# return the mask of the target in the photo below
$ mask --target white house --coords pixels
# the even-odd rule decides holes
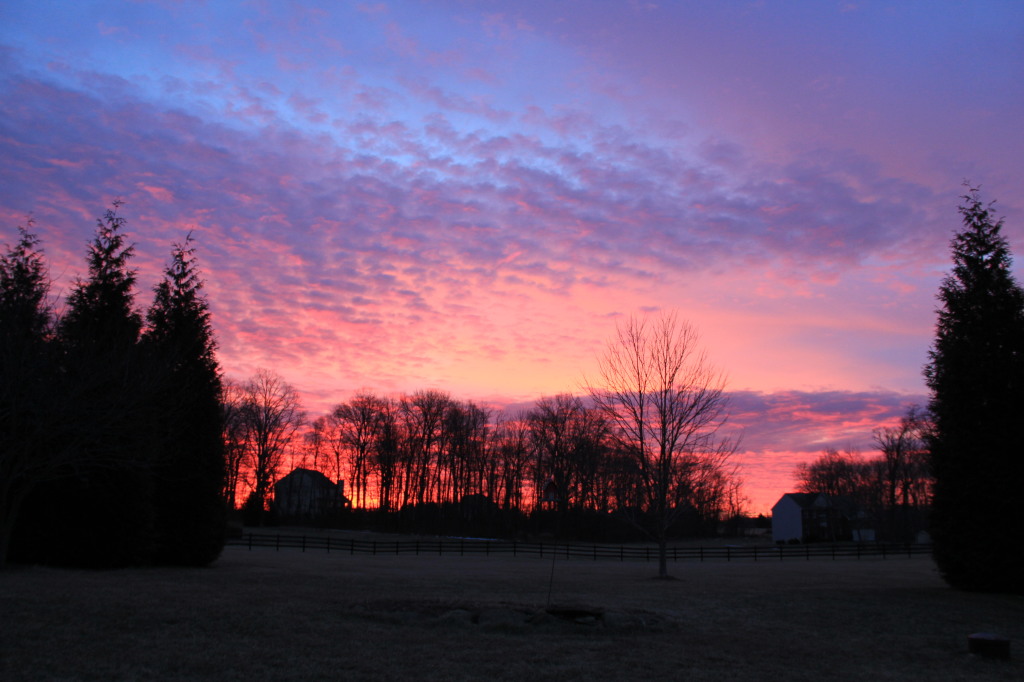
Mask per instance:
[[[821,493],[785,493],[772,508],[772,536],[775,543],[795,541],[803,542],[814,539],[836,539],[827,537],[831,534],[830,522],[833,510],[828,495]]]

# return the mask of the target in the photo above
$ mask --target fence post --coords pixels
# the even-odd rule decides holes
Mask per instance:
[[[304,553],[306,549],[306,536],[302,535],[302,552]]]
[[[418,556],[420,552],[419,549],[419,542],[420,541],[416,540],[415,545],[415,554]]]
[[[396,540],[395,545],[395,552],[396,556],[399,555],[399,541]]]
[[[514,557],[517,556],[517,542],[513,540],[512,547],[512,552]]]
[[[276,537],[276,551],[279,551],[280,549],[280,537],[279,533]]]
[[[727,562],[732,560],[731,559],[731,548],[727,546],[726,548]]]
[[[251,532],[248,536],[248,548],[250,552],[252,549],[252,534]]]
[[[699,548],[699,554],[700,562],[704,562],[704,549],[702,545]]]
[[[758,549],[756,545],[755,545],[753,549],[754,550],[753,554],[754,560],[756,563],[758,559]]]
[[[377,543],[375,539],[373,542],[372,540],[372,555],[375,556],[376,554],[376,547]]]

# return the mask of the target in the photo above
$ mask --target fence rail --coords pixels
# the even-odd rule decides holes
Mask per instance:
[[[648,545],[638,546],[589,545],[564,543],[534,543],[471,539],[408,540],[365,540],[311,536],[262,534],[249,533],[229,540],[227,545],[246,547],[250,550],[261,548],[280,550],[320,551],[356,555],[502,555],[578,559],[630,561],[650,561],[659,559],[657,547]],[[922,544],[878,543],[848,544],[816,544],[761,546],[668,547],[667,558],[671,561],[775,561],[819,558],[842,559],[881,558],[908,558],[931,553],[931,546]]]

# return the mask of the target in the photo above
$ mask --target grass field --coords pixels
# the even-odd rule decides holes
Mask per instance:
[[[0,571],[0,680],[171,680],[452,679],[573,680],[577,679],[812,680],[1024,680],[1024,597],[959,593],[945,588],[928,558],[878,560],[686,563],[670,565],[676,580],[655,580],[656,564],[558,560],[554,565],[552,604],[566,609],[558,616],[545,612],[553,563],[546,559],[517,557],[357,556],[230,547],[212,568],[192,570],[161,568],[97,572],[29,567]],[[988,630],[1010,637],[1015,657],[1009,661],[982,659],[967,653],[966,635]]]

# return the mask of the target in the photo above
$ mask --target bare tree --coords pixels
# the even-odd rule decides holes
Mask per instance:
[[[438,502],[457,502],[466,495],[475,493],[483,494],[489,455],[489,436],[490,412],[471,401],[453,402],[449,406],[444,417],[442,434],[443,446],[439,454],[438,468],[441,475],[441,485],[438,496]]]
[[[928,487],[927,457],[924,433],[928,425],[927,415],[923,414],[918,407],[912,405],[897,425],[876,429],[874,433],[875,443],[882,455],[882,464],[884,476],[884,494],[886,505],[892,512],[900,506],[905,509],[922,504],[926,500]]]
[[[861,488],[869,476],[867,463],[858,453],[850,451],[843,453],[834,448],[826,448],[819,457],[809,463],[801,463],[796,466],[795,474],[800,492],[824,493],[834,500],[846,499],[851,500],[863,498]]]
[[[307,424],[307,428],[303,436],[303,446],[299,466],[321,472],[334,480],[341,478],[341,472],[332,467],[328,455],[330,436],[330,426],[328,418],[324,416],[320,416]]]
[[[252,492],[245,505],[261,518],[267,503],[271,485],[276,477],[286,449],[304,420],[296,390],[279,376],[267,370],[259,369],[253,377],[243,385],[243,417],[248,435],[246,459],[253,475]]]
[[[636,461],[644,516],[633,517],[659,546],[659,577],[667,577],[667,545],[669,530],[688,504],[694,504],[692,472],[696,471],[703,475],[701,463],[715,471],[735,451],[735,444],[719,432],[727,419],[724,376],[711,366],[698,344],[698,335],[695,329],[672,314],[664,314],[653,320],[632,318],[620,326],[599,362],[598,381],[588,383],[588,389],[595,403],[616,426],[622,449]]]
[[[580,397],[566,394],[540,398],[526,416],[532,448],[535,455],[534,466],[534,489],[539,499],[547,481],[552,481],[559,492],[557,502],[560,511],[565,512],[570,509],[578,510],[588,506],[595,509],[602,507],[604,503],[599,499],[601,487],[599,478],[608,454],[609,423],[603,411],[586,405]]]
[[[406,483],[403,498],[403,504],[413,503],[422,504],[433,499],[440,483],[438,462],[439,448],[443,440],[444,417],[453,400],[449,394],[436,390],[416,391],[411,397],[403,397],[400,404],[403,429],[405,439],[403,457],[406,469],[404,477]]]
[[[398,491],[401,487],[401,472],[399,468],[401,437],[398,414],[399,410],[397,401],[389,398],[381,398],[378,415],[380,427],[374,453],[374,461],[378,477],[378,507],[385,512],[392,510],[398,497]]]
[[[365,507],[369,487],[368,480],[375,467],[375,454],[380,444],[385,426],[384,416],[387,408],[387,400],[369,393],[359,393],[348,402],[337,405],[332,412],[330,419],[335,426],[334,449],[339,462],[343,453],[347,455],[349,483],[354,506]]]
[[[226,472],[224,497],[229,509],[237,509],[237,492],[240,481],[241,469],[248,447],[248,436],[247,421],[244,417],[245,394],[242,386],[235,382],[225,380],[222,395],[222,417]]]
[[[553,397],[545,397],[538,400],[527,415],[530,439],[535,456],[534,465],[534,487],[537,498],[535,502],[539,506],[541,502],[540,497],[547,481],[552,481],[559,492],[557,502],[559,511],[565,512],[575,497],[576,482],[572,465],[572,449],[574,444],[573,429],[578,416],[584,408],[579,398],[568,394],[560,394]]]
[[[496,463],[498,468],[499,483],[495,497],[505,511],[512,509],[522,509],[524,505],[523,488],[532,451],[526,414],[520,413],[512,416],[504,415],[498,418],[492,437],[494,442],[492,446],[493,459]]]

